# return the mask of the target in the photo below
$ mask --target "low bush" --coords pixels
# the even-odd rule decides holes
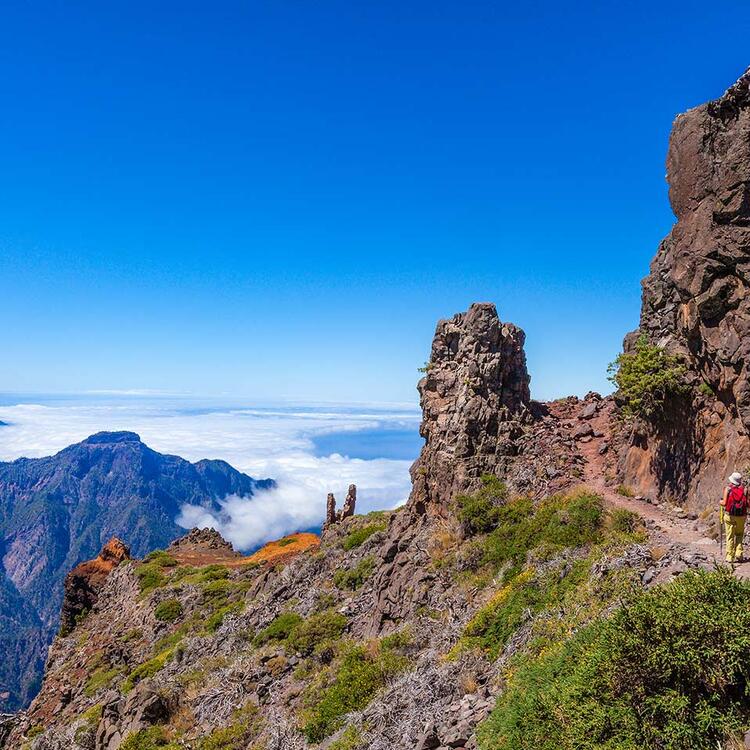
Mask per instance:
[[[356,726],[350,725],[342,734],[338,739],[333,742],[328,746],[328,750],[357,750],[362,747],[363,741],[360,730]]]
[[[147,555],[144,559],[144,563],[154,563],[161,567],[175,567],[178,565],[178,561],[174,557],[163,550],[156,550]]]
[[[375,566],[375,562],[373,558],[368,556],[359,561],[354,567],[337,571],[334,575],[334,583],[337,588],[345,590],[356,590],[372,575]]]
[[[258,709],[253,706],[249,706],[235,712],[232,723],[227,727],[215,729],[209,734],[201,739],[197,750],[245,750],[258,731],[259,726]]]
[[[649,419],[661,411],[668,397],[687,392],[688,388],[685,381],[686,370],[685,366],[678,357],[669,354],[661,347],[650,344],[646,335],[642,334],[638,339],[632,353],[622,353],[608,366],[609,379],[617,387],[617,395],[623,404],[622,412],[625,417],[638,417]]]
[[[334,610],[329,610],[312,615],[296,625],[290,632],[287,641],[289,648],[294,651],[298,651],[304,654],[309,654],[319,645],[340,636],[348,624],[347,618]]]
[[[510,501],[497,509],[495,529],[482,540],[483,553],[480,558],[481,564],[488,565],[493,571],[506,567],[504,581],[508,581],[520,571],[530,551],[542,547],[549,553],[571,547],[579,547],[601,541],[604,512],[602,499],[594,494],[583,492],[568,496],[552,496],[535,507],[530,499],[521,497]]]
[[[244,608],[244,604],[241,602],[236,602],[222,606],[214,611],[206,620],[204,624],[204,630],[209,633],[215,633],[221,626],[225,618],[228,614],[240,612]]]
[[[329,681],[323,685],[314,685],[309,688],[305,697],[306,709],[304,713],[302,732],[311,743],[318,743],[342,727],[345,714],[365,708],[390,677],[406,668],[409,663],[408,659],[394,650],[375,643],[369,646],[348,644],[338,660]]]
[[[173,659],[179,647],[169,648],[161,652],[152,658],[136,667],[124,681],[122,685],[122,692],[127,693],[139,682],[144,679],[152,677],[160,671],[167,663]]]
[[[90,697],[94,695],[99,691],[109,686],[114,679],[119,676],[121,672],[119,668],[112,668],[100,667],[91,673],[84,687],[84,695]]]
[[[161,727],[155,726],[129,734],[120,746],[120,750],[179,750],[177,743],[170,742],[166,735],[166,731]]]
[[[630,498],[634,498],[634,493],[632,489],[628,486],[624,484],[620,484],[617,488],[617,493],[624,497]]]
[[[610,618],[579,630],[574,636],[518,664],[489,719],[481,726],[478,735],[481,750],[557,750],[561,748],[621,750],[713,750],[740,736],[750,721],[750,585],[725,571],[685,574],[672,583],[637,594]]]
[[[285,612],[280,614],[265,628],[258,633],[254,639],[254,645],[260,646],[272,641],[280,642],[285,641],[296,627],[303,622],[303,618],[299,614],[292,612]]]
[[[375,523],[366,525],[349,533],[342,541],[342,546],[344,550],[349,551],[360,546],[375,533],[382,531],[386,528],[386,523]]]
[[[167,584],[167,580],[161,568],[157,563],[146,563],[138,566],[135,570],[139,583],[141,594],[145,595]]]
[[[643,524],[639,515],[629,510],[617,508],[612,511],[610,517],[610,525],[613,531],[620,533],[631,535],[637,534],[642,528]]]
[[[481,477],[482,485],[478,491],[472,494],[461,494],[456,497],[457,514],[465,533],[469,536],[489,532],[496,528],[502,519],[502,507],[507,499],[508,493],[506,485],[494,475],[485,475]]]
[[[173,622],[180,618],[183,610],[181,604],[177,599],[171,598],[172,599],[167,599],[159,603],[154,610],[154,615],[157,620],[164,622]]]

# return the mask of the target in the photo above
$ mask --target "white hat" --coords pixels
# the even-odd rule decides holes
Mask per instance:
[[[739,486],[742,480],[742,476],[739,472],[735,472],[729,476],[729,482],[735,486]]]

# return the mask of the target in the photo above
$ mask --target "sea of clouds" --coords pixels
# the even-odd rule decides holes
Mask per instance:
[[[358,485],[358,512],[396,507],[407,499],[410,487],[408,469],[415,455],[396,458],[357,458],[356,442],[345,437],[361,435],[365,444],[368,436],[380,432],[394,435],[418,429],[419,415],[410,405],[230,407],[187,400],[131,396],[115,398],[83,397],[60,399],[26,398],[22,400],[7,396],[0,398],[0,433],[0,461],[52,454],[101,430],[126,430],[138,433],[146,444],[157,451],[179,455],[193,462],[205,458],[219,458],[256,478],[274,478],[278,485],[275,489],[260,491],[252,498],[225,497],[221,513],[212,513],[201,507],[186,505],[176,520],[182,527],[209,526],[217,529],[240,549],[249,549],[293,531],[314,527],[322,523],[327,492],[335,492],[340,503],[350,482]],[[355,447],[320,456],[316,450],[315,437],[342,435],[342,445]]]

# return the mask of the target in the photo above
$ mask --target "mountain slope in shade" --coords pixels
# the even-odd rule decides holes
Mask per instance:
[[[129,540],[134,555],[140,556],[168,544],[185,531],[174,522],[183,504],[188,503],[219,510],[219,501],[229,494],[251,497],[256,490],[275,486],[272,480],[255,480],[222,461],[207,460],[191,463],[179,457],[161,454],[148,448],[134,432],[102,432],[49,457],[0,463],[0,615],[3,624],[0,646],[0,709],[14,709],[26,704],[34,694],[42,669],[45,649],[57,627],[65,574],[81,561],[91,559],[112,535]]]

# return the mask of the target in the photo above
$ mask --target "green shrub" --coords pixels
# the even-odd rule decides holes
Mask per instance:
[[[120,750],[179,750],[179,746],[175,743],[169,741],[165,731],[162,727],[155,726],[129,734],[120,746]]]
[[[355,590],[361,586],[372,574],[375,566],[375,562],[373,558],[369,556],[359,561],[354,567],[337,571],[334,575],[334,583],[337,588],[347,590]]]
[[[298,624],[291,631],[287,640],[288,645],[291,650],[307,654],[311,652],[320,644],[340,636],[348,624],[347,618],[334,610],[328,610],[311,616]]]
[[[177,599],[171,598],[172,599],[167,599],[159,603],[154,610],[154,615],[157,620],[164,622],[173,622],[180,618],[182,614],[182,605]]]
[[[178,561],[174,557],[163,550],[157,550],[148,554],[144,559],[144,563],[154,563],[162,567],[175,567],[178,565]]]
[[[88,698],[94,695],[100,690],[108,687],[113,680],[120,674],[120,669],[116,668],[109,668],[101,667],[93,672],[89,677],[84,688],[84,693]]]
[[[490,654],[493,659],[498,657],[511,637],[521,625],[533,615],[560,601],[565,594],[587,580],[590,569],[589,561],[585,559],[577,561],[571,566],[562,565],[549,571],[543,576],[535,577],[531,569],[523,572],[501,590],[483,607],[474,616],[467,625],[459,643],[459,649],[476,647]]]
[[[292,612],[285,612],[280,614],[265,628],[255,636],[254,643],[257,647],[272,641],[280,642],[285,641],[296,627],[303,622],[303,618],[299,614]]]
[[[383,531],[386,527],[386,523],[377,523],[373,524],[369,524],[353,531],[346,536],[342,542],[342,546],[344,550],[349,551],[360,546],[371,536],[379,531]]]
[[[201,582],[206,582],[226,579],[229,577],[230,571],[227,567],[219,564],[212,564],[199,569],[198,574]]]
[[[405,657],[388,648],[367,648],[361,645],[349,645],[339,660],[332,681],[323,688],[312,687],[307,691],[306,700],[307,708],[304,713],[304,723],[302,731],[310,742],[318,743],[343,726],[343,717],[350,712],[365,708],[378,691],[385,685],[389,677],[406,668],[410,662]]]
[[[634,498],[634,493],[632,489],[628,486],[624,484],[620,484],[617,488],[617,493],[625,497],[630,498]]]
[[[470,536],[489,532],[496,528],[502,517],[501,507],[506,501],[508,494],[506,485],[494,475],[485,475],[481,477],[482,485],[478,491],[470,495],[464,494],[456,496],[457,514],[465,533]]]
[[[227,727],[216,729],[199,741],[198,750],[245,750],[249,747],[249,743],[257,732],[259,726],[258,711],[254,706],[249,706],[235,712],[232,724]]]
[[[296,537],[292,536],[293,537],[287,537],[277,541],[276,544],[280,547],[284,547],[292,544],[296,542]]]
[[[363,741],[360,730],[355,726],[349,725],[340,737],[328,746],[328,750],[356,750],[362,746]]]
[[[579,631],[573,637],[518,666],[489,719],[481,726],[478,734],[481,750],[557,750],[561,748],[621,750],[714,750],[746,728],[750,722],[750,585],[725,571],[685,574],[672,583],[641,592],[606,621],[600,621]]]
[[[143,595],[147,594],[156,589],[163,587],[167,581],[162,571],[161,566],[155,563],[146,563],[138,566],[135,571],[136,575],[139,580],[140,590]]]
[[[241,602],[235,602],[221,607],[212,613],[206,620],[204,626],[205,631],[209,633],[215,633],[221,626],[225,618],[228,614],[242,611],[245,605]]]
[[[642,522],[639,515],[629,510],[619,508],[612,510],[610,518],[610,524],[613,531],[630,535],[637,533],[642,527]]]
[[[542,547],[550,551],[560,550],[570,547],[580,547],[600,541],[604,517],[603,500],[596,495],[585,492],[569,496],[552,496],[535,507],[528,498],[515,498],[497,509],[495,528],[482,542],[481,562],[494,570],[506,567],[504,580],[508,581],[521,570],[529,551]]]
[[[165,667],[168,662],[174,657],[178,647],[166,649],[142,664],[136,667],[124,681],[122,685],[122,693],[128,693],[139,681],[152,677]]]
[[[622,413],[627,417],[651,418],[662,410],[664,403],[669,396],[687,392],[687,386],[685,381],[686,369],[678,357],[668,354],[663,348],[650,344],[646,335],[642,334],[638,339],[633,353],[622,353],[608,366],[609,380],[615,384],[618,396],[623,402]]]
[[[28,739],[32,739],[44,733],[45,729],[43,725],[35,725],[28,729],[25,734]]]

